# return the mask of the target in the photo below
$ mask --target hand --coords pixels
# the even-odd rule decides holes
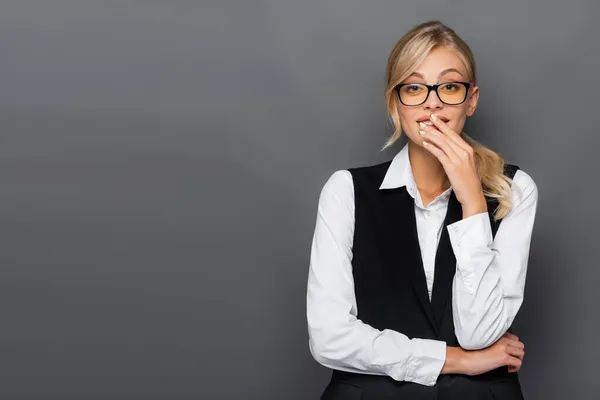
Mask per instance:
[[[496,342],[492,345],[484,349],[479,350],[467,351],[467,375],[478,375],[489,371],[493,369],[507,365],[509,372],[517,372],[521,367],[524,354],[524,344],[518,340],[516,335],[507,332]]]
[[[435,156],[441,163],[450,181],[457,199],[462,205],[464,214],[473,215],[482,212],[487,212],[487,205],[475,163],[473,148],[444,122],[431,113],[430,119],[434,126],[421,125],[423,141],[423,147]]]
[[[520,342],[517,336],[509,332],[507,332],[502,336],[518,341],[522,344],[523,347],[521,347],[522,352],[517,356],[521,361],[521,365],[517,366],[508,365],[508,369],[509,373],[516,372],[520,370],[524,356],[524,343]]]

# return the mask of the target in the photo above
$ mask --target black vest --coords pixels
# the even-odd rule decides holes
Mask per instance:
[[[456,260],[450,241],[447,226],[462,219],[462,207],[452,190],[450,196],[444,226],[436,253],[434,279],[431,302],[429,298],[417,233],[414,202],[405,186],[394,189],[378,189],[392,161],[376,165],[349,169],[353,178],[355,202],[355,224],[352,266],[359,319],[379,330],[388,329],[400,332],[411,338],[435,339],[445,341],[448,346],[459,346],[454,330],[452,310],[452,283],[456,267]],[[436,384],[432,387],[405,381],[396,381],[389,376],[360,374],[334,370],[329,384],[322,396],[323,400],[435,399],[452,400],[484,399],[497,400],[522,399],[517,373],[509,373],[506,366],[475,376],[469,376],[461,374],[444,374],[439,376]],[[493,221],[493,214],[498,204],[496,199],[486,198],[494,237],[501,221]],[[512,178],[520,167],[506,163],[504,174]]]

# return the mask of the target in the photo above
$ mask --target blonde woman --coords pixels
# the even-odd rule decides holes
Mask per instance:
[[[523,301],[528,257],[537,204],[538,190],[532,178],[516,165],[506,163],[498,154],[467,136],[463,129],[466,118],[474,114],[479,97],[475,60],[467,44],[452,29],[438,21],[428,21],[413,28],[399,40],[389,55],[386,73],[386,102],[395,131],[383,148],[389,147],[404,132],[408,141],[392,160],[380,164],[335,171],[321,190],[312,245],[307,290],[307,314],[310,352],[319,363],[334,370],[321,400],[432,399],[485,399],[506,400],[523,398],[518,376],[524,355],[524,345],[509,329]]]

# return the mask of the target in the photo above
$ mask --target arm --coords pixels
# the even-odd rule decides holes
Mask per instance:
[[[307,290],[307,316],[310,352],[316,361],[329,368],[352,372],[379,375],[387,375],[398,381],[410,381],[429,386],[434,385],[446,359],[446,342],[416,338],[410,339],[402,333],[390,330],[378,330],[358,319],[351,262],[354,225],[354,191],[352,177],[349,171],[341,170],[335,172],[325,184],[320,194],[316,224],[312,243]]]
[[[440,374],[469,374],[471,370],[471,364],[470,355],[475,352],[469,352],[460,347],[446,346],[446,359],[443,367]]]
[[[461,346],[465,349],[472,350],[485,348],[496,342],[510,327],[523,301],[526,273],[531,239],[537,206],[538,194],[537,188],[532,178],[522,170],[517,170],[512,187],[513,208],[502,221],[493,240],[488,212],[476,214],[448,226],[451,243],[457,260],[457,268],[453,283],[453,315],[456,335]]]

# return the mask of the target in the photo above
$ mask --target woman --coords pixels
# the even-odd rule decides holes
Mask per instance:
[[[334,172],[321,190],[311,254],[307,293],[307,312],[310,352],[319,363],[334,370],[322,400],[345,399],[523,399],[517,373],[524,357],[524,345],[509,329],[522,303],[530,244],[537,204],[537,188],[532,178],[516,165],[506,164],[500,156],[463,133],[466,117],[473,115],[479,98],[474,58],[468,46],[453,30],[436,20],[417,25],[399,40],[389,56],[386,73],[386,102],[396,131],[383,147],[387,148],[405,132],[408,142],[391,161]]]

